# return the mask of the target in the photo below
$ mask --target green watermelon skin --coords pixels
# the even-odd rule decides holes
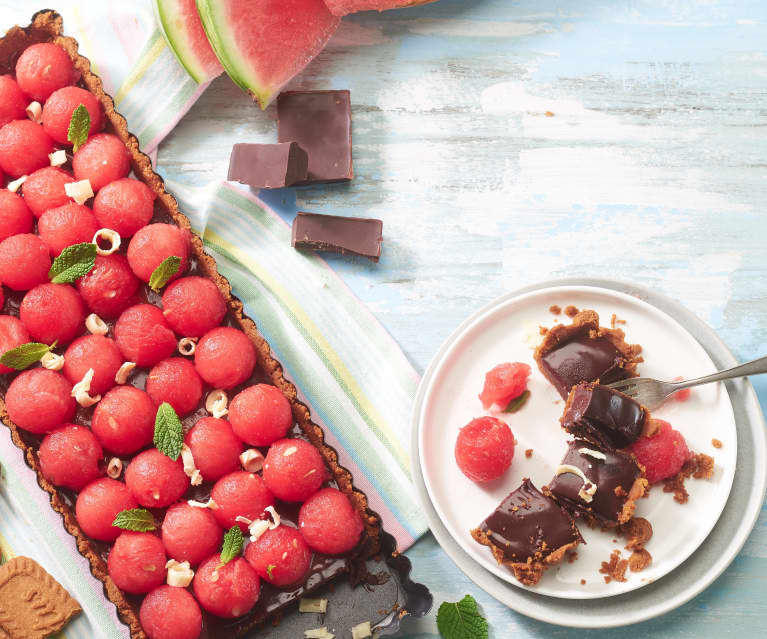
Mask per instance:
[[[353,13],[363,11],[374,10],[383,11],[393,9],[415,6],[437,1],[435,0],[324,0],[332,14],[338,16],[344,16]]]
[[[181,64],[198,84],[202,84],[220,75],[223,70],[205,34],[196,6],[195,0],[152,0],[158,24],[169,47]]]
[[[276,96],[282,87],[296,75],[322,50],[338,27],[340,18],[331,14],[323,0],[196,0],[205,33],[224,69],[234,82],[257,100],[263,110]]]

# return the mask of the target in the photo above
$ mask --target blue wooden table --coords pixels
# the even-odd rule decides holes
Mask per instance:
[[[767,200],[767,40],[767,4],[758,0],[644,0],[557,2],[550,0],[442,0],[435,5],[384,14],[361,14],[348,19],[329,47],[292,86],[296,88],[349,88],[354,106],[355,180],[349,184],[276,191],[262,195],[289,221],[298,210],[383,218],[385,242],[381,263],[330,257],[330,263],[396,338],[421,372],[442,341],[472,310],[510,289],[553,277],[606,275],[640,282],[681,301],[713,326],[741,361],[767,353],[767,222],[763,208]],[[275,139],[274,111],[259,112],[226,77],[218,78],[159,149],[158,169],[176,180],[201,183],[224,179],[232,142],[269,141]],[[767,610],[767,510],[738,558],[712,587],[677,611],[624,632],[627,637],[763,636]],[[416,578],[432,587],[437,603],[473,593],[488,616],[493,638],[614,636],[616,631],[573,631],[533,621],[502,606],[470,583],[428,534],[409,551]],[[437,637],[433,614],[423,620],[406,622],[404,637]],[[753,379],[763,407],[767,404],[767,378]]]

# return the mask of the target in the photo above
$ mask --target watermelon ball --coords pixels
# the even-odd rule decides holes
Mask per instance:
[[[190,235],[188,231],[170,224],[154,223],[143,227],[136,232],[128,245],[127,256],[130,266],[139,279],[148,282],[155,269],[166,259],[172,256],[180,257],[181,261],[177,274],[173,276],[172,280],[184,273],[187,268],[190,245]]]
[[[245,551],[245,558],[255,570],[259,577],[278,587],[286,587],[303,581],[311,565],[312,552],[297,529],[280,524],[276,529],[267,531],[257,540],[249,544]]]
[[[30,341],[28,332],[25,326],[18,318],[8,315],[0,315],[0,357],[6,352]],[[13,372],[15,370],[0,364],[0,374]]]
[[[261,517],[267,507],[275,505],[274,498],[261,477],[257,475],[243,471],[235,471],[219,479],[214,485],[211,496],[218,507],[213,512],[221,528],[228,529],[237,524],[244,533],[248,530],[248,523],[235,521],[237,516],[242,516],[252,521]]]
[[[34,219],[30,210],[22,197],[15,193],[5,190],[0,190],[0,241],[14,235],[31,233],[33,227]]]
[[[267,446],[284,437],[293,423],[290,403],[284,395],[274,386],[266,384],[258,384],[246,388],[236,395],[232,400],[229,407],[229,417],[234,433],[241,439],[252,446]]]
[[[651,485],[660,481],[677,475],[686,461],[691,457],[691,453],[682,434],[672,428],[671,424],[663,420],[657,420],[660,425],[659,429],[652,437],[642,437],[626,449],[635,456],[637,460],[645,469],[645,477]]]
[[[15,178],[30,174],[38,169],[49,165],[49,154],[53,152],[53,142],[40,125],[27,119],[12,121],[0,128],[0,167],[7,174]]]
[[[161,310],[157,307],[149,304],[139,304],[129,308],[120,315],[114,327],[114,335],[117,343],[126,360],[131,361],[142,367],[151,367],[170,356],[175,350],[177,345],[175,336],[167,324]]]
[[[89,369],[93,369],[94,375],[90,385],[90,395],[102,395],[116,384],[115,377],[123,362],[122,356],[114,340],[102,335],[85,335],[72,342],[65,352],[62,372],[73,385],[81,381]]]
[[[75,182],[74,178],[66,171],[58,167],[47,166],[37,170],[28,177],[21,187],[25,202],[35,216],[39,218],[45,211],[65,205],[71,201],[65,190],[65,184]]]
[[[510,401],[523,393],[526,389],[531,370],[528,364],[518,362],[501,364],[495,367],[486,374],[483,390],[479,397],[482,403],[483,408],[487,410],[494,404],[502,408],[506,407]]]
[[[174,461],[155,448],[151,448],[140,453],[131,460],[125,472],[125,482],[141,506],[153,508],[159,508],[166,507],[181,498],[190,484],[189,479],[184,472],[181,457]]]
[[[192,362],[183,358],[173,357],[161,361],[152,368],[146,380],[146,391],[157,405],[165,402],[169,403],[180,417],[184,416],[192,412],[198,407],[202,394],[202,382]]]
[[[24,119],[26,115],[25,111],[29,101],[19,87],[16,81],[9,75],[2,75],[0,78],[0,128],[11,121]]]
[[[118,587],[129,594],[139,594],[146,593],[164,583],[166,576],[166,557],[161,540],[154,534],[147,532],[138,532],[126,530],[119,535],[109,553],[107,562],[109,575]]]
[[[12,381],[6,393],[5,400],[6,409],[9,417],[19,427],[30,432],[38,434],[46,433],[58,425],[69,422],[74,415],[76,406],[75,400],[71,395],[72,386],[64,376],[54,371],[42,368],[34,368],[22,372]]]
[[[94,193],[113,181],[126,177],[130,170],[130,153],[125,145],[116,135],[105,133],[98,133],[91,136],[85,144],[74,154],[72,164],[73,172],[77,181],[88,179]]]
[[[33,339],[51,345],[55,340],[60,344],[65,344],[69,342],[82,332],[85,318],[85,307],[77,291],[70,285],[47,283],[38,286],[27,292],[22,300],[19,311],[19,316]]]
[[[38,233],[49,247],[52,255],[57,257],[66,247],[80,243],[90,243],[99,227],[94,215],[88,207],[74,202],[70,202],[62,206],[45,211],[38,220]]]
[[[215,388],[228,389],[243,383],[251,376],[256,363],[256,354],[252,342],[242,331],[229,327],[217,327],[208,332],[199,340],[195,352],[195,366],[202,379]]]
[[[497,479],[507,471],[513,459],[515,442],[512,432],[506,423],[494,417],[481,417],[473,420],[460,430],[455,447],[455,458],[460,469],[466,477],[476,482],[485,482]]]
[[[263,469],[263,476],[269,490],[280,500],[291,502],[302,502],[319,490],[328,476],[323,459],[318,449],[305,440],[297,439],[282,439],[272,444],[267,453]]]
[[[238,557],[220,567],[220,554],[216,553],[202,562],[197,571],[193,583],[194,594],[203,609],[219,617],[228,618],[238,617],[246,613],[254,606],[260,595],[260,580],[256,572],[244,558]]]
[[[200,608],[195,599],[186,589],[167,585],[160,585],[145,596],[141,604],[139,615],[141,626],[149,639],[198,639],[202,631],[202,617]]]
[[[204,508],[194,507],[185,502],[180,502],[170,507],[166,512],[162,525],[162,539],[167,555],[180,562],[187,561],[194,567],[207,557],[214,553],[221,547],[223,532],[211,510]]]
[[[129,238],[140,229],[149,223],[153,215],[155,193],[142,182],[129,178],[121,178],[110,183],[100,189],[94,201],[93,210],[100,227],[114,230],[123,238]]]
[[[95,436],[87,427],[68,424],[51,431],[43,440],[38,451],[38,457],[42,473],[51,483],[78,491],[103,474],[98,464],[103,458],[102,448]]]
[[[76,501],[75,510],[76,518],[80,527],[87,536],[102,541],[112,542],[121,534],[122,530],[111,524],[120,511],[137,508],[138,504],[128,488],[124,483],[107,477],[103,477],[88,484],[79,494]]]
[[[31,289],[40,284],[48,281],[48,274],[51,264],[50,252],[47,245],[35,234],[19,234],[7,238],[0,243],[0,281],[11,289],[18,291],[23,291]]]
[[[225,475],[240,469],[239,455],[243,452],[243,444],[234,434],[230,425],[226,420],[212,417],[204,417],[198,421],[186,435],[185,442],[192,452],[196,466],[205,481],[216,481]]]
[[[94,267],[84,276],[77,281],[77,288],[88,309],[105,319],[112,319],[118,317],[133,302],[140,283],[133,273],[124,255],[117,253],[108,255],[96,257]]]
[[[169,324],[177,334],[187,337],[200,337],[220,324],[226,313],[226,303],[216,284],[206,278],[195,276],[191,276],[176,280],[169,285],[162,296],[162,304],[165,316]]]
[[[146,392],[132,386],[118,386],[108,391],[94,409],[91,426],[94,433],[105,448],[118,455],[131,455],[153,441],[156,412],[156,407]]]
[[[345,495],[337,489],[328,487],[317,492],[306,500],[299,510],[299,529],[306,543],[317,552],[330,555],[339,555],[351,551],[358,543],[364,527],[359,514]]]
[[[42,112],[42,125],[47,134],[56,142],[63,145],[69,145],[73,144],[68,140],[68,132],[73,113],[77,107],[81,105],[85,107],[90,117],[89,135],[96,133],[102,128],[103,123],[102,108],[98,98],[87,90],[74,86],[68,86],[57,90],[49,96],[44,105]]]
[[[75,72],[72,61],[66,51],[57,45],[49,43],[39,43],[27,47],[18,59],[15,69],[16,79],[21,90],[36,101],[43,102],[56,90],[71,84],[75,78]]]

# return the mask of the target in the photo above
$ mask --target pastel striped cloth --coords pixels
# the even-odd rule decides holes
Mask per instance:
[[[418,377],[396,343],[328,265],[318,256],[296,252],[290,246],[290,229],[280,217],[249,191],[227,183],[195,187],[168,181],[168,190],[173,193],[246,307],[310,407],[314,418],[326,431],[328,443],[338,449],[341,463],[353,472],[357,486],[368,495],[371,507],[381,515],[386,529],[396,537],[403,551],[427,529],[409,478],[409,434],[410,412]],[[176,61],[156,28],[148,0],[110,4],[97,0],[59,0],[56,8],[64,16],[65,32],[78,38],[82,54],[88,57],[146,152],[151,153],[206,88],[195,84]],[[105,600],[100,583],[90,575],[87,561],[79,553],[10,439],[7,429],[0,428],[0,547],[5,558],[21,553],[35,558],[74,594],[86,612],[66,628],[65,639],[127,637],[127,630],[116,617],[114,606]],[[29,23],[30,14],[19,3],[0,0],[4,26]]]

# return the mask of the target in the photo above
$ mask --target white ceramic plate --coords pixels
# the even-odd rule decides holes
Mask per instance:
[[[609,289],[570,286],[534,291],[493,304],[454,334],[435,360],[421,390],[422,400],[416,418],[420,469],[433,507],[450,535],[473,561],[512,585],[524,589],[508,570],[496,564],[488,549],[475,543],[469,534],[523,478],[529,476],[538,487],[549,482],[566,449],[567,435],[558,425],[564,402],[535,367],[529,342],[540,324],[551,326],[555,317],[547,310],[552,304],[597,310],[605,326],[613,313],[623,320],[628,342],[642,344],[645,361],[639,368],[640,374],[661,379],[698,376],[717,369],[698,341],[670,316],[637,298]],[[654,582],[675,569],[697,549],[715,525],[728,499],[736,464],[737,440],[734,417],[728,393],[721,384],[696,388],[687,403],[672,401],[653,413],[683,433],[691,449],[715,456],[715,475],[709,480],[688,480],[689,502],[682,506],[656,485],[648,499],[640,500],[636,514],[652,521],[655,537],[646,545],[654,562],[641,573],[627,573],[627,581],[606,584],[598,569],[614,549],[622,549],[623,543],[614,535],[579,526],[587,544],[578,548],[578,560],[548,570],[539,584],[529,589],[537,593],[569,599],[587,599],[619,595]],[[503,478],[486,486],[475,484],[462,475],[455,464],[453,450],[458,430],[473,418],[486,414],[477,398],[486,372],[497,364],[509,361],[527,361],[533,370],[529,386],[532,396],[521,412],[500,418],[507,419],[518,443],[512,468]],[[711,445],[714,437],[724,443],[720,450]],[[523,453],[527,448],[535,451],[529,460]],[[570,321],[565,315],[558,316],[560,322]]]

